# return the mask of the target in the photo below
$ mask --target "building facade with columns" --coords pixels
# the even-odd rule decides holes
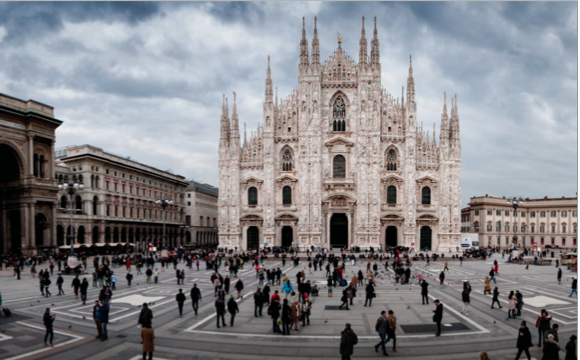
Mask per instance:
[[[464,214],[469,222],[469,226],[464,225],[464,232],[479,233],[480,246],[486,247],[490,246],[504,248],[512,247],[514,233],[517,237],[518,246],[531,248],[534,244],[543,249],[546,245],[555,245],[566,248],[577,248],[577,198],[568,197],[554,198],[545,197],[540,199],[534,199],[526,198],[515,212],[512,205],[508,203],[506,197],[501,198],[486,195],[484,196],[472,197]]]
[[[22,100],[0,93],[0,253],[9,254],[19,253],[32,254],[50,247],[56,235],[57,184],[53,177],[55,166],[53,154],[55,139],[55,131],[63,122],[54,117],[54,108],[33,100]]]
[[[386,90],[381,83],[381,66],[376,17],[369,55],[363,17],[358,63],[342,49],[340,34],[336,50],[322,62],[315,17],[312,47],[308,45],[304,23],[300,45],[297,87],[283,101],[274,95],[269,56],[266,74],[262,125],[248,137],[245,129],[241,139],[235,92],[230,114],[227,97],[223,100],[219,152],[219,245],[226,248],[255,249],[263,243],[273,246],[370,247],[400,246],[436,250],[459,246],[461,221],[460,206],[461,149],[457,98],[453,96],[449,114],[444,94],[438,144],[434,128],[431,136],[418,122],[413,69],[410,61],[406,90],[397,98]]]
[[[190,181],[189,185],[186,189],[186,205],[185,209],[186,217],[186,224],[189,226],[188,231],[190,234],[191,242],[204,247],[217,245],[217,228],[218,206],[218,188],[208,184],[201,183],[194,181]]]
[[[70,230],[70,213],[63,210],[73,209],[73,234],[75,243],[90,246],[94,244],[105,244],[132,243],[139,249],[146,249],[151,244],[156,247],[173,247],[182,245],[189,241],[185,221],[185,190],[188,184],[184,177],[146,165],[128,158],[113,154],[91,145],[61,147],[55,151],[56,163],[56,182],[65,183],[71,180],[84,184],[84,188],[77,191],[74,195],[71,207],[69,194],[63,190],[58,193],[58,212],[56,228],[56,246],[66,245]],[[156,201],[162,199],[173,200],[172,204],[163,209]],[[163,224],[166,217],[166,240],[163,239]]]

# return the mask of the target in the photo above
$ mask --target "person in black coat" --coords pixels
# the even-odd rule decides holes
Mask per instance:
[[[543,348],[543,355],[542,360],[557,360],[559,359],[559,355],[558,353],[560,349],[559,343],[555,340],[555,338],[553,334],[548,334]]]
[[[570,340],[566,345],[565,350],[566,348],[566,355],[564,359],[565,360],[577,360],[576,354],[576,350],[577,336],[575,335],[570,335]]]
[[[525,352],[528,360],[531,359],[529,351],[529,347],[533,346],[532,341],[531,334],[529,330],[526,325],[526,321],[522,321],[520,327],[518,334],[517,342],[516,346],[518,350],[517,354],[515,359],[518,360],[522,352]]]
[[[268,305],[269,307],[270,303],[270,293],[271,289],[270,288],[269,283],[266,283],[262,291],[262,292],[264,299],[263,303]]]
[[[444,285],[445,275],[444,271],[443,270],[440,274],[439,278],[440,280],[440,285]]]
[[[276,333],[281,333],[281,331],[277,321],[280,316],[281,308],[281,306],[278,299],[274,299],[276,300],[272,301],[268,309],[268,313],[271,317],[273,322],[273,332]]]
[[[470,303],[470,297],[469,293],[465,288],[462,292],[462,301],[464,304],[464,306],[461,312],[462,314],[467,315],[467,310]]]
[[[236,314],[239,312],[239,308],[237,302],[234,300],[233,295],[230,295],[230,298],[227,304],[227,308],[229,313],[230,313],[230,326],[233,327]]]
[[[230,283],[231,281],[229,275],[226,275],[226,277],[223,282],[225,294],[229,294],[230,287]]]
[[[292,320],[291,315],[291,309],[289,305],[288,304],[288,300],[284,298],[281,315],[282,321],[282,327],[283,325],[282,331],[283,335],[290,335],[290,324]]]
[[[149,310],[147,303],[143,303],[142,305],[142,309],[139,316],[138,323],[139,324],[144,327],[151,327],[152,323],[153,314],[151,310],[150,308]]]
[[[235,289],[237,290],[237,299],[241,299],[242,297],[241,293],[244,287],[243,283],[241,279],[238,279],[238,280],[235,285]]]
[[[83,306],[86,303],[87,295],[88,288],[89,284],[86,278],[83,278],[83,279],[80,286],[80,294]]]
[[[178,305],[178,308],[179,312],[181,318],[183,314],[183,307],[185,300],[186,302],[186,297],[184,293],[183,295],[182,289],[179,289],[179,293],[176,296],[176,301]]]
[[[217,328],[220,328],[220,318],[222,322],[222,326],[226,327],[225,319],[224,317],[226,309],[226,305],[224,299],[220,296],[219,296],[214,305],[216,310],[216,322]]]
[[[198,302],[202,300],[201,292],[200,291],[196,283],[194,283],[190,292],[190,296],[192,301],[192,305],[195,315],[197,315],[198,311]]]
[[[423,306],[425,304],[429,304],[428,292],[428,288],[429,284],[428,285],[427,281],[423,280],[421,283],[421,288],[422,302]]]
[[[498,297],[500,292],[499,293],[498,287],[495,287],[493,292],[493,296],[492,300],[491,309],[495,309],[494,308],[493,306],[496,302],[501,310],[502,307],[499,301]]]
[[[441,324],[443,312],[443,306],[437,298],[435,301],[436,308],[432,311],[434,312],[433,318],[433,322],[435,322],[437,326],[437,331],[435,334],[436,336],[440,336],[441,332]]]
[[[259,287],[256,292],[254,294],[254,311],[255,317],[262,316],[262,309],[264,302],[264,295]]]
[[[368,306],[372,306],[372,300],[375,296],[375,290],[373,285],[370,281],[368,285],[367,285],[365,290],[366,294],[365,298],[365,302],[364,306],[367,306],[367,302],[368,302]]]

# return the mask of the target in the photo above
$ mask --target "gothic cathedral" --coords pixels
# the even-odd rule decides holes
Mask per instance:
[[[265,97],[263,105],[263,124],[247,138],[244,126],[244,137],[241,143],[235,93],[231,117],[225,96],[223,100],[219,149],[219,247],[250,251],[261,246],[340,247],[383,248],[393,246],[403,246],[420,250],[446,251],[460,245],[460,186],[461,150],[456,96],[451,99],[451,110],[448,116],[445,94],[438,145],[434,128],[432,137],[417,123],[414,80],[411,58],[405,98],[403,90],[400,98],[396,98],[382,87],[380,55],[376,19],[369,58],[363,18],[358,63],[343,51],[339,34],[337,49],[321,64],[318,37],[315,18],[311,55],[309,50],[304,21],[300,49],[298,86],[286,99],[279,102],[274,95],[269,56],[265,85]]]

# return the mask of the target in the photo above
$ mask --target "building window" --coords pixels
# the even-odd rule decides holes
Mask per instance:
[[[82,211],[82,200],[81,196],[77,195],[75,199],[75,209],[78,211]]]
[[[565,246],[566,244],[566,238],[562,238],[562,245]]]
[[[106,215],[109,216],[111,215],[111,210],[110,212],[111,208],[110,205],[106,205]]]
[[[496,216],[501,216],[501,210],[497,209],[499,210],[496,210]]]
[[[555,224],[551,224],[551,233],[555,233],[556,231],[556,226]]]
[[[213,226],[216,227],[217,227],[217,222],[216,218],[213,218]]]
[[[285,147],[282,152],[281,158],[282,170],[283,171],[292,171],[293,169],[293,156],[292,151],[289,147]]]
[[[506,223],[505,226],[505,232],[509,232],[510,227],[509,229],[509,223]]]
[[[525,232],[526,226],[525,224],[521,224],[521,232]]]
[[[186,226],[190,226],[191,224],[191,217],[190,215],[186,215],[185,218],[185,220]]]
[[[501,232],[501,221],[498,221],[496,224],[496,230],[497,232]]]
[[[426,186],[422,188],[422,204],[425,205],[430,205],[431,203],[431,189],[428,187]]]
[[[568,211],[564,210],[562,211],[561,212],[561,216],[563,217],[567,217],[567,212]]]
[[[98,215],[98,198],[96,195],[93,199],[93,215]]]
[[[110,182],[108,181],[106,181],[106,190],[110,190]]]
[[[536,225],[532,224],[530,230],[531,233],[534,233],[535,231],[535,226]]]
[[[475,222],[473,225],[474,229],[474,232],[477,232],[475,233],[479,232],[479,222]]]
[[[556,217],[556,211],[551,211],[550,213],[550,217]]]
[[[540,217],[545,218],[546,216],[546,212],[545,211],[541,211],[540,213]]]
[[[533,218],[537,217],[536,216],[536,212],[535,211],[531,211],[530,213],[530,217]]]
[[[133,207],[131,207],[130,210],[130,218],[133,218]]]
[[[540,240],[540,244],[543,245],[544,245],[544,240],[543,236]]]
[[[336,155],[333,160],[333,178],[345,178],[346,176],[346,161],[344,156],[340,155]]]
[[[501,237],[498,236],[497,239],[497,245],[500,246],[501,244]]]
[[[117,217],[118,217],[118,206],[115,206],[115,212],[114,216]]]
[[[576,235],[578,231],[577,229],[577,225],[575,222],[573,225],[573,229],[574,229],[573,231]]]
[[[123,193],[127,192],[126,191],[125,192],[126,188],[125,184],[122,184],[122,193]]]
[[[191,202],[187,202],[188,206],[191,206]]]
[[[389,171],[396,171],[397,169],[397,155],[394,149],[389,149],[387,153],[385,164],[386,170]]]
[[[487,209],[487,215],[491,216],[492,214],[492,209],[490,208],[491,209]]]
[[[567,227],[566,223],[562,223],[562,233],[564,233],[565,235],[567,228]]]
[[[114,183],[114,191],[117,192],[118,190],[118,183]]]
[[[521,218],[524,218],[526,216],[526,212],[525,211],[521,211],[520,216],[521,214]]]
[[[346,115],[346,105],[344,101],[341,96],[338,96],[334,102],[333,107],[333,131],[341,132],[346,131],[346,121],[345,123]]]
[[[487,231],[490,232],[492,231],[492,224],[490,223],[488,224],[487,225]]]
[[[288,205],[292,204],[292,190],[290,186],[284,186],[282,190],[283,205]]]
[[[253,187],[250,187],[248,190],[248,205],[257,205],[258,203],[258,193],[257,188]]]
[[[507,235],[505,238],[505,245],[509,245],[509,238]]]
[[[573,217],[577,217],[577,212],[575,209],[573,212],[572,210],[572,215]]]
[[[189,192],[187,195],[188,198],[191,198],[191,194]]]
[[[477,216],[479,216],[479,209],[475,209],[474,211],[474,215]]]
[[[555,238],[551,238],[551,245],[555,245]]]
[[[545,224],[541,223],[543,224],[540,224],[539,232],[541,233],[545,233]]]
[[[392,185],[387,188],[387,204],[396,204],[397,202],[397,190],[395,186]]]
[[[505,214],[503,215],[507,216],[510,216],[510,210],[505,210]]]
[[[577,244],[577,239],[575,238],[573,238],[573,245],[576,246]]]

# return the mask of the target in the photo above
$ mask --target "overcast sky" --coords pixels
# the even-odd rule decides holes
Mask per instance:
[[[577,2],[367,2],[206,3],[0,2],[0,92],[23,99],[33,99],[55,107],[55,116],[65,122],[57,131],[57,147],[88,143],[161,169],[167,169],[191,179],[218,185],[217,153],[222,93],[237,93],[240,122],[246,122],[250,131],[261,121],[267,56],[271,56],[274,85],[283,99],[297,84],[297,69],[303,15],[307,20],[307,33],[311,44],[313,17],[317,15],[322,61],[337,47],[336,32],[342,33],[343,48],[357,60],[362,15],[366,16],[369,48],[373,17],[377,15],[381,55],[383,87],[397,97],[406,83],[409,53],[413,55],[419,121],[430,130],[434,122],[439,130],[443,92],[458,94],[462,149],[462,205],[478,195],[538,197],[577,196]]]

